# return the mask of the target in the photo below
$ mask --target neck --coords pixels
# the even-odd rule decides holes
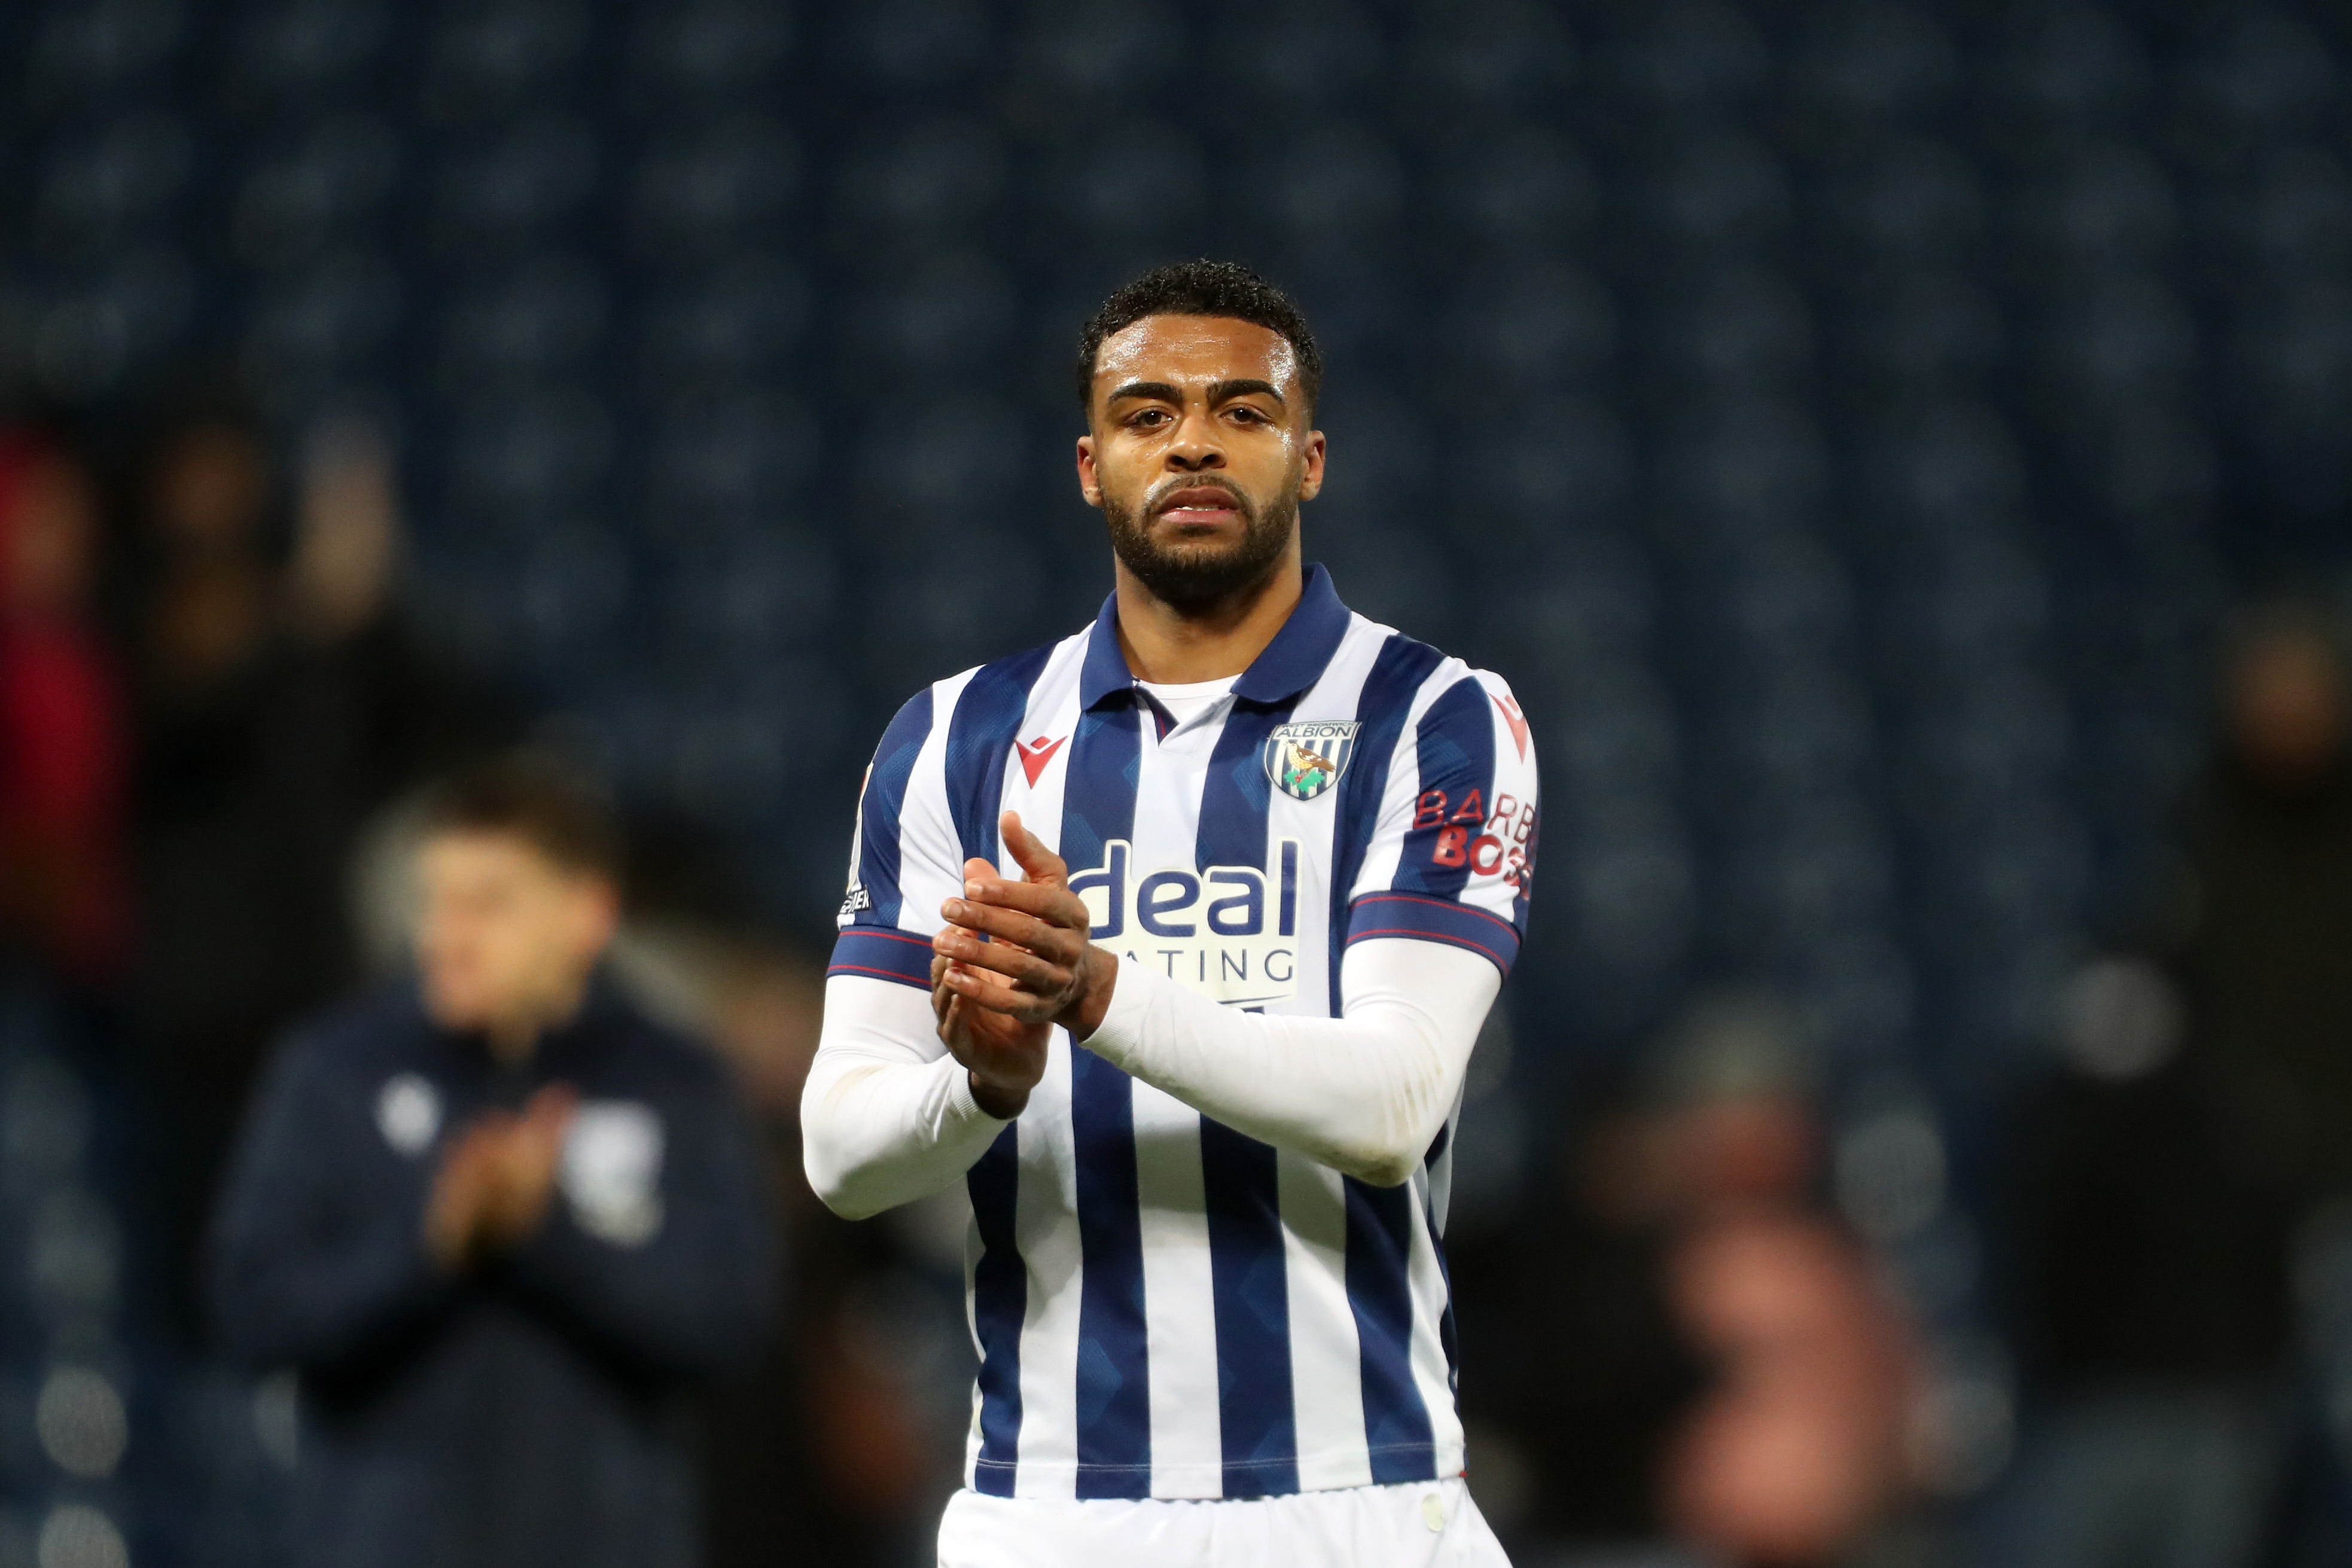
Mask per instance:
[[[483,1031],[489,1054],[507,1066],[520,1066],[529,1061],[544,1034],[571,1021],[579,1012],[585,997],[587,982],[584,977],[551,994],[539,998],[490,1023]]]
[[[505,1021],[486,1030],[485,1038],[490,1055],[499,1062],[510,1068],[525,1064],[535,1051],[541,1030],[536,1023],[514,1019]]]
[[[1146,681],[1181,685],[1224,679],[1243,674],[1281,630],[1302,598],[1304,571],[1296,541],[1265,579],[1204,605],[1176,606],[1156,596],[1121,563],[1115,563],[1119,641],[1130,673]]]

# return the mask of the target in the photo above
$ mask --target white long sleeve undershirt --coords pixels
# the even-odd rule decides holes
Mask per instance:
[[[1352,945],[1341,962],[1342,1018],[1313,1019],[1235,1011],[1133,963],[1122,962],[1104,1021],[1084,1044],[1111,1063],[1235,1130],[1380,1186],[1407,1180],[1451,1111],[1501,976],[1486,958],[1441,943],[1383,937]],[[824,1027],[802,1101],[805,1170],[815,1192],[837,1214],[860,1218],[931,1194],[964,1175],[1005,1126],[972,1101],[965,1071],[938,1040],[928,991],[882,979],[839,975],[828,980]]]

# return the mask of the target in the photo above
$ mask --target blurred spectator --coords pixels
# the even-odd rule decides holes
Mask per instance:
[[[2066,1568],[2127,1561],[2179,1568],[2227,1568],[2269,1559],[2316,1528],[2335,1532],[2326,1562],[2352,1542],[2340,1456],[2292,1460],[2284,1385],[2302,1308],[2307,1332],[2341,1317],[2348,1305],[2294,1286],[2294,1242],[2352,1193],[2352,800],[2345,667],[2332,624],[2308,607],[2279,606],[2257,615],[2230,652],[2222,675],[2218,747],[2195,808],[2165,965],[2127,957],[2088,967],[2071,988],[2063,1034],[2068,1068],[2027,1123],[2019,1177],[2022,1342],[2044,1405],[1990,1521],[1992,1551],[2004,1562]],[[2319,1476],[2281,1511],[2273,1500],[2299,1468]]]
[[[696,1562],[696,1487],[681,1426],[688,1383],[748,1359],[770,1317],[773,1236],[753,1134],[725,1070],[703,1046],[649,1021],[598,973],[618,920],[618,838],[600,802],[548,763],[511,758],[466,774],[434,797],[419,856],[418,985],[404,984],[320,1018],[291,1037],[261,1092],[221,1210],[214,1277],[221,1322],[236,1350],[256,1365],[299,1369],[302,1414],[295,1526],[298,1561],[351,1568],[365,1565],[679,1565]]]
[[[1668,1303],[1665,1278],[1669,1239],[1655,1197],[1653,1120],[1644,1111],[1620,1106],[1590,1110],[1566,1140],[1561,1180],[1528,1197],[1510,1223],[1447,1241],[1466,1363],[1461,1382],[1472,1487],[1517,1563],[1536,1565],[1608,1561],[1664,1533],[1661,1483],[1668,1446],[1709,1384],[1711,1367]]]
[[[139,503],[142,556],[137,637],[142,678],[152,702],[180,706],[198,706],[257,663],[270,643],[277,581],[272,510],[278,501],[267,447],[254,417],[240,406],[226,402],[194,406],[166,422],[147,457]]]
[[[2352,768],[2347,768],[2347,676],[2333,627],[2315,613],[2290,607],[2263,616],[2234,650],[2225,676],[2222,747],[2195,816],[2177,956],[2189,1009],[2191,1048],[2213,1087],[2225,1156],[2234,1169],[2277,1190],[2301,1213],[2352,1192]]]
[[[2228,1568],[2252,1561],[2278,1459],[2274,1375],[2289,1339],[2284,1206],[2220,1155],[2210,1082],[2186,1049],[2186,1020],[2175,984],[2153,959],[2123,956],[2085,966],[2068,986],[2063,1015],[2063,1071],[2021,1119],[2021,1157],[2011,1184],[2021,1290],[2018,1337],[2032,1400],[2022,1451],[1987,1513],[1989,1558],[2030,1568],[2090,1568],[2124,1562],[2168,1568]]]
[[[140,690],[136,850],[142,925],[131,1002],[180,1140],[177,1253],[190,1257],[226,1147],[267,1042],[292,1018],[351,986],[361,971],[346,884],[352,849],[368,819],[398,791],[484,747],[501,727],[483,703],[419,657],[392,612],[398,520],[388,451],[362,426],[330,426],[314,442],[304,470],[289,552],[277,538],[269,453],[256,424],[233,408],[206,407],[166,427],[146,467],[132,635]]]
[[[130,915],[123,842],[127,763],[122,696],[116,670],[94,626],[90,606],[100,533],[95,490],[88,472],[65,444],[27,433],[0,437],[0,936],[46,960],[54,971],[85,983],[110,977],[125,955]]]
[[[1770,1005],[1744,999],[1700,1004],[1673,1038],[1636,1106],[1601,1122],[1585,1140],[1570,1214],[1531,1216],[1507,1259],[1456,1260],[1468,1319],[1484,1287],[1502,1298],[1477,1324],[1479,1349],[1465,1380],[1471,1414],[1504,1425],[1535,1495],[1525,1529],[1534,1561],[1622,1562],[1631,1542],[1669,1536],[1716,1563],[1804,1566],[1838,1560],[1898,1509],[1911,1482],[1906,1437],[1916,1396],[1917,1358],[1909,1325],[1861,1249],[1818,1197],[1821,1131],[1791,1025]]]
[[[1662,1082],[1665,1103],[1655,1132],[1656,1194],[1675,1234],[1667,1263],[1668,1296],[1685,1333],[1717,1367],[1717,1377],[1669,1453],[1665,1507],[1675,1533],[1734,1563],[1785,1565],[1826,1563],[1860,1542],[1900,1502],[1911,1480],[1906,1439],[1916,1395],[1916,1353],[1907,1322],[1857,1243],[1818,1198],[1821,1130],[1790,1022],[1769,1004],[1741,999],[1696,1008]]]
[[[2228,1176],[2269,1197],[2294,1240],[2275,1247],[2269,1265],[2275,1296],[2296,1303],[2308,1388],[2297,1448],[2286,1460],[2286,1491],[2264,1550],[2291,1563],[2345,1561],[2352,1540],[2352,1277],[2340,1268],[2304,1265],[2340,1249],[2352,1187],[2352,710],[2340,627],[2311,607],[2284,604],[2259,615],[2231,651],[2224,679],[2221,750],[2197,810],[2177,941],[2178,964],[2188,1008],[2189,1051],[2213,1111],[2220,1163]]]

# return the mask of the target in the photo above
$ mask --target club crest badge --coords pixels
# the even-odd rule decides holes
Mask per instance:
[[[1312,801],[1328,791],[1338,782],[1349,765],[1361,725],[1357,721],[1318,721],[1284,725],[1273,729],[1263,747],[1264,765],[1270,782],[1284,794],[1301,801]]]

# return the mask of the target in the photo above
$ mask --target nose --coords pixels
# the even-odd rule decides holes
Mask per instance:
[[[1178,472],[1196,472],[1222,468],[1225,462],[1215,422],[1203,412],[1187,411],[1165,452],[1168,467]]]

